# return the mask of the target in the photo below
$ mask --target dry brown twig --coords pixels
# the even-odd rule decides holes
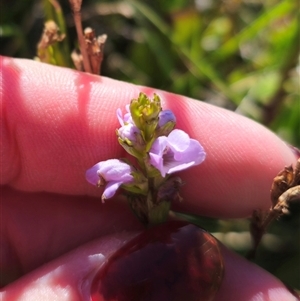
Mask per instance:
[[[105,34],[100,36],[96,37],[95,32],[93,29],[88,27],[84,31],[85,42],[87,47],[87,51],[89,58],[90,64],[92,69],[92,73],[96,74],[100,74],[101,70],[101,65],[103,58],[103,50],[107,37]]]
[[[84,69],[87,72],[92,73],[90,63],[88,58],[87,51],[83,34],[83,32],[81,20],[81,8],[82,0],[69,0],[70,5],[73,12],[74,17],[74,21],[76,29],[81,52]]]
[[[253,248],[248,255],[248,258],[251,259],[255,257],[256,251],[259,244],[262,238],[268,227],[273,220],[277,219],[282,216],[290,213],[290,205],[295,202],[300,202],[300,160],[299,158],[294,169],[291,165],[286,167],[274,178],[273,183],[271,189],[271,197],[272,205],[269,211],[255,210],[253,213],[250,225],[250,231],[253,241]]]
[[[86,28],[83,33],[81,18],[81,8],[82,0],[69,0],[74,16],[74,21],[76,28],[81,53],[79,54],[75,51],[72,52],[71,57],[77,70],[79,70],[95,74],[100,74],[101,70],[101,65],[103,58],[103,50],[107,37],[106,35],[102,35],[98,37],[96,37],[94,30],[90,28]]]

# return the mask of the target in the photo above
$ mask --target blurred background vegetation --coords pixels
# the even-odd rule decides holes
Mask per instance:
[[[117,79],[166,90],[198,99],[232,110],[249,117],[266,126],[290,143],[300,148],[300,114],[299,17],[299,0],[172,0],[168,1],[150,0],[105,1],[83,0],[82,11],[83,27],[92,27],[98,35],[106,33],[108,37],[105,47],[102,74]],[[35,57],[37,44],[42,34],[44,22],[51,19],[55,20],[67,38],[59,45],[55,45],[51,50],[55,59],[52,63],[73,68],[69,53],[79,45],[68,0],[34,0],[13,1],[3,0],[1,5],[0,54],[16,57],[29,58]],[[256,262],[292,287],[300,289],[300,206],[295,206],[292,214],[274,223],[264,239],[259,251]],[[230,248],[243,255],[250,249],[250,240],[247,220],[228,221],[188,217],[213,233]]]

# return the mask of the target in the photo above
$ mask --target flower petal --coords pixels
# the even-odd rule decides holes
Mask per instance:
[[[117,112],[116,110],[118,120],[121,126],[124,126],[124,122],[123,118],[122,111],[119,107],[117,110]]]
[[[163,155],[163,153],[168,144],[168,140],[166,136],[161,136],[156,139],[152,145],[150,152],[159,155]]]
[[[117,190],[123,183],[124,182],[110,181],[112,182],[108,182],[105,188],[101,198],[103,203],[106,199],[108,199],[114,196]]]
[[[164,110],[159,113],[159,120],[158,125],[159,127],[163,127],[167,122],[172,122],[176,123],[176,118],[172,111],[170,110]]]
[[[196,140],[192,139],[190,139],[190,143],[189,147],[184,151],[186,152],[181,153],[181,158],[179,159],[183,162],[186,162],[193,161],[195,166],[201,163],[205,160],[206,154],[203,148],[200,143]]]
[[[175,166],[168,169],[167,173],[170,174],[180,171],[184,170],[195,165],[194,162],[189,162],[185,163],[181,163],[176,165],[174,164]]]
[[[99,171],[102,162],[99,162],[92,167],[86,171],[86,180],[90,183],[94,185],[98,185],[97,184],[99,180],[98,169]]]
[[[124,126],[126,124],[130,124],[128,123],[134,124],[132,117],[130,112],[129,105],[126,105],[126,111],[127,111],[124,115],[123,117],[122,111],[119,107],[116,112],[118,120],[121,126]]]
[[[158,155],[154,153],[149,153],[150,159],[150,164],[152,165],[162,173],[163,165],[163,160],[162,156]]]
[[[117,181],[128,182],[132,180],[134,178],[130,175],[132,170],[131,166],[124,162],[120,160],[116,159],[109,159],[111,160],[104,161],[100,168],[98,172],[107,182],[110,181]]]
[[[137,141],[137,134],[141,133],[140,132],[140,130],[133,124],[129,123],[122,126],[122,127],[118,129],[118,133],[117,131],[119,137],[124,140],[127,139],[133,143]]]
[[[86,175],[86,177],[87,181],[96,186],[99,180],[100,176],[107,182],[114,181],[119,181],[123,183],[127,183],[133,180],[133,176],[131,175],[132,169],[132,167],[126,163],[120,160],[116,159],[109,159],[111,160],[102,161],[96,164],[91,168],[87,170]]]
[[[192,166],[197,165],[204,161],[206,155],[204,150],[200,143],[195,140],[190,138],[184,131],[178,130],[173,130],[168,137],[164,136],[158,137],[153,144],[150,150],[149,155],[150,159],[149,161],[151,165],[158,169],[163,177],[169,174],[186,169]]]
[[[154,142],[149,153],[150,160],[149,161],[151,165],[152,165],[161,172],[162,175],[165,176],[164,168],[163,163],[163,153],[167,146],[167,137],[165,136],[160,136],[162,137],[158,137]]]
[[[188,147],[190,143],[190,138],[188,135],[188,134],[181,130],[175,129],[168,135],[168,143],[171,148],[175,151],[177,152],[177,151],[181,152],[186,150]]]

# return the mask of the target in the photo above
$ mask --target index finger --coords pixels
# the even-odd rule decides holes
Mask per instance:
[[[177,117],[177,127],[187,132],[191,137],[200,141],[208,154],[204,163],[181,173],[181,177],[186,184],[182,189],[183,203],[174,205],[177,209],[198,214],[225,217],[240,217],[249,215],[256,208],[268,208],[270,203],[269,192],[273,178],[284,166],[295,162],[296,158],[290,149],[274,134],[262,126],[244,117],[229,111],[181,96],[145,87],[138,86],[102,77],[95,76],[31,61],[2,58],[2,65],[2,133],[2,183],[18,189],[30,191],[44,191],[76,195],[100,196],[101,192],[85,181],[85,170],[97,162],[106,159],[124,157],[124,152],[118,144],[114,131],[118,126],[116,115],[117,108],[122,108],[143,91],[151,97],[155,91],[163,100],[163,107],[171,109]]]

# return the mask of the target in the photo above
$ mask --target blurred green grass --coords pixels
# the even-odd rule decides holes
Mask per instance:
[[[229,109],[253,119],[269,128],[290,144],[300,147],[300,128],[299,47],[299,2],[295,0],[228,0],[224,1],[202,0],[189,1],[179,0],[166,1],[152,0],[103,1],[85,0],[82,7],[83,27],[89,26],[95,29],[97,34],[108,34],[102,70],[103,75],[122,80],[166,90],[198,99]],[[69,50],[77,46],[76,33],[68,1],[60,1],[61,8],[56,8],[47,0],[31,1],[27,0],[11,2],[4,0],[2,6],[0,32],[0,54],[17,57],[32,58],[36,55],[36,47],[43,29],[44,20],[55,19],[63,32],[67,33],[67,39],[63,45],[55,47],[56,64],[72,67],[69,56]],[[299,206],[295,206],[294,213],[275,223],[269,231],[273,236],[260,249],[256,262],[293,287],[300,289],[300,235]],[[248,224],[243,221],[223,221],[197,217],[193,221],[205,227],[230,247],[243,255],[248,250],[249,238],[241,248],[240,243],[230,243],[226,234],[248,232]]]

